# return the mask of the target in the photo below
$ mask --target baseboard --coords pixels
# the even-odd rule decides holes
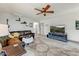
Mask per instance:
[[[67,40],[74,43],[79,44],[79,42],[71,40]]]

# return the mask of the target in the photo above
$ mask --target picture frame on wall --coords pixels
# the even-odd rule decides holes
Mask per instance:
[[[29,23],[29,27],[33,27],[33,23]]]
[[[76,20],[75,24],[76,26],[76,30],[79,30],[79,20]]]
[[[9,28],[10,28],[9,21],[9,19],[6,19],[6,20],[8,27]]]

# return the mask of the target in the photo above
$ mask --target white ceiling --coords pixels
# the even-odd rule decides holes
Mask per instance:
[[[0,4],[0,13],[5,13],[5,12],[13,14],[18,16],[18,14],[20,14],[28,18],[38,21],[51,17],[53,17],[61,14],[66,11],[71,9],[72,10],[74,8],[79,7],[79,4],[75,3],[51,3],[53,4],[48,3],[44,4],[46,3],[42,4],[44,3],[3,3],[5,4]],[[52,5],[51,6],[50,10],[54,10],[55,13],[53,14],[47,14],[47,16],[43,16],[42,14],[38,15],[35,14],[40,12],[37,11],[33,9],[36,8],[41,9],[42,7],[47,5],[48,4]]]

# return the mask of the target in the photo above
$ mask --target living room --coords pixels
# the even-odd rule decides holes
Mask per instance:
[[[3,56],[79,56],[79,48],[78,43],[79,45],[79,37],[78,39],[79,32],[78,34],[79,30],[79,19],[78,14],[79,16],[79,3],[4,3],[0,4],[0,47],[1,45],[0,50],[0,55]]]

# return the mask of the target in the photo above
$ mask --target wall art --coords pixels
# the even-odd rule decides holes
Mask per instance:
[[[79,30],[79,20],[76,20],[75,24],[76,28],[76,30]]]

